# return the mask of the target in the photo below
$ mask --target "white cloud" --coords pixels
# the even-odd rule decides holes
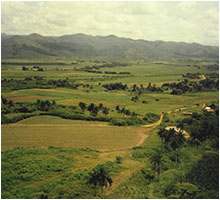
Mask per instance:
[[[78,33],[82,33],[96,35],[105,35],[114,34],[118,36],[137,39],[156,40],[175,41],[196,42],[204,44],[218,45],[219,37],[218,25],[219,21],[218,15],[219,11],[218,2],[145,2],[140,2],[2,2],[2,32],[9,34],[29,34],[35,32],[44,35],[61,35]]]

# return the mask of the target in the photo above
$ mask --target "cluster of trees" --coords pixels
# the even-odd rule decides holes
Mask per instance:
[[[22,71],[28,71],[29,70],[28,67],[22,66]]]
[[[204,66],[209,70],[213,70],[214,71],[219,70],[219,64],[212,64],[214,65],[210,65]]]
[[[106,71],[103,73],[108,74],[117,74],[117,72],[111,71]]]
[[[38,66],[33,66],[32,69],[36,69],[38,71],[44,71],[44,69]],[[22,66],[22,71],[28,71],[30,69],[28,67],[24,66]]]
[[[103,72],[101,71],[89,70],[84,70],[87,72],[92,73],[96,73],[101,74]]]
[[[27,103],[29,102],[23,103],[21,102],[15,103],[10,100],[5,99],[7,98],[1,97],[1,99],[2,105],[1,103],[2,110],[2,114],[19,113],[32,113],[36,111],[48,111],[56,108],[56,106],[57,106],[55,101],[51,101],[47,100],[43,101],[44,100],[38,100],[34,103]]]
[[[119,72],[119,73],[112,71],[104,71],[105,74],[119,74],[123,75],[121,74],[126,75],[131,73],[129,72]],[[91,73],[96,73],[101,74],[104,72],[100,71],[87,69],[84,71]]]
[[[99,70],[101,68],[110,68],[118,66],[127,66],[130,64],[126,63],[113,62],[111,63],[105,63],[100,65],[86,66],[82,69],[87,70],[94,70],[92,69]]]
[[[75,80],[69,80],[68,78],[64,79],[54,80],[55,79],[46,80],[42,77],[41,76],[37,76],[31,77],[32,76],[28,76],[24,78],[24,80],[5,79],[4,79],[1,81],[2,85],[3,88],[7,89],[7,90],[11,88],[13,90],[29,88],[47,88],[62,87],[74,89],[76,89],[81,86],[85,87],[89,88],[88,87],[92,88],[90,84],[75,83]]]
[[[73,89],[77,89],[78,87],[82,85],[83,84],[78,84],[72,83],[74,82],[67,79],[61,80],[62,79],[56,80],[50,79],[52,80],[48,80],[47,84],[50,85],[57,87],[64,87]]]
[[[198,72],[196,73],[188,73],[184,75],[183,73],[182,77],[184,77],[194,79],[198,79],[199,78],[201,74]]]
[[[157,132],[161,140],[161,146],[155,147],[149,157],[152,169],[156,173],[154,175],[147,171],[145,174],[146,179],[151,180],[153,179],[158,180],[157,189],[160,189],[160,193],[167,198],[186,199],[184,198],[190,199],[197,198],[201,199],[218,198],[219,192],[219,179],[218,181],[219,173],[219,158],[218,153],[219,145],[219,113],[218,108],[214,105],[211,106],[216,109],[214,113],[205,113],[200,114],[194,113],[191,117],[186,120],[182,120],[177,127],[178,129],[168,129],[162,128]],[[201,159],[196,163],[194,159],[193,164],[191,167],[183,169],[181,165],[181,160],[190,159],[186,156],[186,149],[197,148],[200,145],[204,145],[208,149],[208,153],[204,153]],[[190,138],[184,138],[183,129],[188,131],[190,134]],[[169,171],[177,174],[173,178],[169,175]],[[167,185],[162,187],[161,185],[166,181]],[[174,165],[170,164],[170,162],[176,163]],[[181,151],[183,147],[185,150]],[[175,165],[174,169],[171,168]]]
[[[123,106],[121,109],[119,105],[117,105],[115,109],[118,113],[122,113],[128,116],[137,116],[138,114],[134,112],[132,112],[129,110],[124,108]]]
[[[37,114],[35,111],[44,111],[46,112],[56,109],[57,106],[55,101],[51,101],[47,100],[45,101],[37,100],[37,102],[33,103],[15,103],[10,100],[5,99],[7,98],[2,97],[1,100],[1,104],[2,118],[1,123],[3,124],[10,123],[14,123],[21,120],[25,119],[29,117],[34,116]],[[10,113],[14,113],[17,114],[13,117],[8,117],[7,114],[12,114]]]
[[[175,161],[176,163],[179,162],[179,151],[180,149],[183,145],[185,141],[186,140],[184,135],[181,129],[178,131],[174,130],[176,129],[171,129],[167,130],[164,128],[163,128],[159,130],[158,135],[160,137],[163,144],[165,146],[171,147],[171,148],[175,153]]]
[[[199,145],[203,144],[208,141],[211,145],[212,148],[218,149],[219,147],[219,110],[215,105],[211,105],[213,109],[214,108],[215,108],[215,112],[214,113],[210,113],[204,112],[205,113],[199,115],[195,113],[191,118],[187,118],[181,121],[182,126],[185,127],[190,133],[190,144],[198,147]]]
[[[131,98],[131,101],[137,102],[139,98],[138,96],[135,96]]]
[[[117,113],[122,113],[129,117],[125,118],[119,117],[114,118],[108,117],[109,112],[110,108],[106,107],[101,103],[98,105],[91,103],[87,105],[83,102],[79,102],[78,107],[76,106],[57,105],[55,101],[44,100],[38,100],[35,102],[26,102],[14,103],[2,97],[2,119],[2,123],[13,123],[21,120],[28,117],[38,115],[47,115],[58,116],[67,119],[77,120],[96,121],[102,121],[109,122],[114,125],[121,126],[128,126],[132,125],[143,124],[147,122],[142,119],[137,117],[138,113],[132,112],[127,109],[116,106]],[[15,113],[19,114],[15,116],[8,120],[7,114],[11,113]],[[91,115],[87,115],[85,112],[86,109]],[[103,115],[97,115],[101,111]]]
[[[151,82],[150,82],[147,87],[146,90],[147,90],[151,92],[163,92],[163,91],[160,87],[156,87],[156,86],[154,83],[152,86]]]
[[[40,76],[34,76],[32,77],[25,77],[24,80],[20,80],[8,79],[5,78],[1,80],[1,83],[4,83],[2,84],[6,83],[15,82],[19,84],[20,83],[25,83],[25,81],[34,81],[32,80],[42,81],[44,78]]]
[[[154,83],[153,86],[151,82],[150,81],[146,87],[144,87],[143,83],[142,85],[141,83],[139,88],[135,83],[132,87],[132,90],[130,91],[138,93],[139,95],[145,92],[163,92],[163,89],[159,87],[156,87],[156,86]]]
[[[105,84],[101,86],[105,88],[108,90],[126,90],[128,88],[127,84],[125,84],[123,85],[120,81],[119,83],[115,83]]]
[[[90,113],[90,114],[94,116],[98,115],[98,112],[101,110],[104,115],[107,116],[109,113],[109,108],[106,107],[105,108],[101,102],[98,106],[93,103],[89,104],[91,105],[85,105],[87,104],[83,102],[79,102],[78,106],[80,107],[83,112],[87,109]]]
[[[32,112],[36,110],[36,107],[32,106],[32,105],[28,107],[25,104],[21,103],[13,103],[13,101],[9,100],[5,99],[7,98],[1,97],[1,112],[4,116],[4,114],[17,113],[28,113]]]
[[[145,88],[143,84],[140,84],[140,87],[135,84],[131,87],[131,92],[135,92],[139,94],[137,95],[140,95],[145,92],[163,92],[163,89],[159,87],[156,87],[156,84],[152,85],[151,82],[150,82],[146,88]],[[112,83],[103,85],[103,87],[109,90],[124,90],[128,89],[127,83],[123,85],[120,81],[120,83]]]
[[[187,73],[186,75],[182,75],[182,77],[184,77],[194,79],[198,79],[202,76],[201,75],[198,71],[197,73]],[[205,74],[205,78],[206,77],[213,79],[219,78],[219,74],[214,72],[214,73]]]
[[[219,78],[219,74],[217,73],[212,73],[205,75],[208,76],[210,78]]]
[[[190,92],[197,92],[210,89],[218,89],[219,87],[219,80],[214,81],[216,80],[206,78],[205,80],[201,80],[198,82],[192,82],[194,81],[189,82],[186,78],[185,80],[177,83],[164,83],[162,86],[162,88],[169,89],[167,88],[172,89],[172,90],[171,94],[176,95],[185,94],[183,93]]]
[[[55,108],[56,106],[56,102],[54,101],[44,100],[46,101],[41,100],[37,100],[36,104],[37,110],[44,111],[48,111]]]

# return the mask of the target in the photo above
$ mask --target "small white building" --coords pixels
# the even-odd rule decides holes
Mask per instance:
[[[206,107],[204,108],[206,112],[214,112],[215,110],[210,107]]]

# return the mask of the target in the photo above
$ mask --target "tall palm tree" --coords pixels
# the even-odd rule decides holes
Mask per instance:
[[[182,131],[178,131],[180,132],[177,132],[170,137],[170,141],[169,142],[171,147],[175,152],[175,159],[176,163],[178,162],[179,158],[179,150],[182,146],[184,144],[185,140],[184,133],[183,135]]]
[[[175,152],[175,161],[178,162],[179,152],[177,151],[181,148],[185,141],[185,138],[182,132],[182,130],[178,131],[178,132],[174,129],[167,130],[163,128],[159,130],[158,135],[164,143],[169,145]]]
[[[152,164],[155,171],[156,173],[157,171],[158,178],[159,180],[161,167],[164,163],[164,161],[161,149],[155,149],[154,152],[149,159],[151,163]]]
[[[103,187],[105,186],[106,188],[108,184],[111,186],[113,182],[112,178],[109,176],[108,172],[104,167],[103,165],[99,165],[97,166],[89,173],[90,177],[88,183],[92,184],[96,187],[97,185],[101,187],[102,193],[103,191]]]

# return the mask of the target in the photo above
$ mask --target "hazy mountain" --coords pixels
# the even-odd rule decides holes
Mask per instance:
[[[196,43],[174,42],[155,41],[137,40],[126,38],[121,38],[113,35],[105,36],[93,36],[82,34],[65,35],[58,37],[51,36],[49,37],[44,36],[34,33],[26,36],[16,35],[7,35],[3,33],[1,39],[2,47],[2,58],[26,58],[24,59],[32,58],[55,57],[64,57],[71,58],[76,56],[79,57],[102,57],[122,59],[159,59],[157,60],[166,59],[188,59],[195,58],[203,60],[212,59],[218,59],[219,49],[218,47],[201,45]]]

